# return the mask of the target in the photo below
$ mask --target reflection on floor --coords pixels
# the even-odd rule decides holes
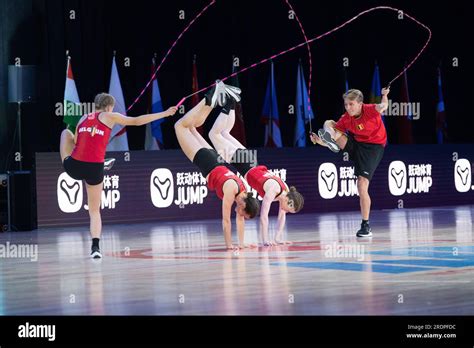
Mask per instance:
[[[360,223],[359,213],[345,213],[287,216],[286,235],[293,245],[254,248],[233,252],[224,250],[221,220],[105,226],[101,243],[104,259],[97,261],[89,259],[90,239],[87,228],[44,229],[35,232],[0,233],[0,315],[310,315],[409,315],[432,314],[474,315],[474,253],[473,228],[474,206],[455,207],[381,211],[374,211],[370,219],[374,235],[372,239],[356,239],[355,233]],[[258,242],[258,221],[249,221],[246,230],[247,242]],[[271,218],[271,227],[275,229],[276,221]]]

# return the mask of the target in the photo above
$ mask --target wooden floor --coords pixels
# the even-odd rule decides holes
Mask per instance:
[[[374,237],[370,240],[356,239],[355,234],[360,222],[359,212],[312,215],[292,215],[287,217],[287,236],[295,243],[291,246],[267,247],[242,251],[238,254],[224,251],[220,220],[105,226],[101,243],[104,259],[97,261],[89,259],[90,239],[87,228],[44,229],[32,232],[1,233],[0,242],[4,253],[0,257],[0,315],[289,315],[474,315],[474,253],[473,228],[474,206],[426,209],[374,211],[371,220]],[[38,249],[37,259],[31,254],[12,257],[13,248],[37,245]],[[248,242],[257,242],[257,221],[247,222]],[[271,219],[272,228],[277,222]]]

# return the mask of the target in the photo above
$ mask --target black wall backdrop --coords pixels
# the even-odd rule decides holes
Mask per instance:
[[[204,0],[147,1],[63,0],[0,0],[0,170],[17,168],[12,155],[16,150],[16,106],[7,102],[7,66],[20,57],[22,65],[38,65],[39,101],[23,106],[23,142],[25,165],[29,169],[33,163],[34,152],[58,151],[60,133],[64,126],[62,118],[55,115],[55,104],[63,101],[67,49],[72,59],[73,69],[81,103],[91,101],[96,93],[108,90],[112,56],[115,49],[126,105],[130,105],[150,78],[151,58],[157,52],[159,62],[182,30],[208,2]],[[470,52],[469,8],[467,2],[451,1],[437,4],[418,1],[326,1],[292,0],[291,3],[302,22],[309,38],[315,37],[372,6],[385,5],[400,8],[430,27],[433,32],[433,39],[426,52],[407,73],[411,102],[421,102],[421,118],[413,123],[416,143],[435,143],[435,116],[437,97],[437,67],[441,62],[449,141],[457,143],[473,143],[473,115],[469,108],[473,93],[472,56]],[[218,0],[182,38],[159,72],[158,79],[165,108],[169,107],[191,92],[192,57],[197,54],[199,87],[207,86],[217,78],[230,75],[233,54],[239,57],[241,68],[304,41],[296,20],[289,20],[289,9],[284,0]],[[321,126],[325,119],[339,118],[342,108],[342,59],[348,56],[350,65],[347,72],[350,87],[361,89],[368,97],[375,61],[379,64],[382,84],[386,83],[402,69],[404,63],[415,55],[424,43],[428,33],[409,20],[399,21],[392,12],[384,11],[370,14],[334,34],[312,44],[313,68],[312,104],[316,115],[314,127]],[[302,59],[307,80],[309,70],[307,49],[303,47],[274,60],[283,145],[292,147],[295,116],[288,113],[288,106],[295,102],[297,62]],[[243,107],[248,147],[259,147],[263,145],[264,126],[259,123],[270,65],[264,64],[239,76],[243,94]],[[131,151],[143,149],[145,127],[128,127],[128,138]],[[178,148],[173,126],[179,115],[165,120],[163,127],[166,148]],[[146,113],[149,98],[145,97],[129,112],[132,116]],[[388,119],[389,142],[396,143],[396,130],[392,120]],[[397,100],[401,84],[399,80],[392,85],[391,99]],[[459,58],[459,67],[453,67],[453,58]],[[130,58],[130,67],[123,66],[126,58]],[[180,11],[184,11],[185,20],[179,18]]]

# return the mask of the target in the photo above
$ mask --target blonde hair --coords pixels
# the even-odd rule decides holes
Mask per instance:
[[[101,110],[105,110],[107,106],[112,106],[112,108],[115,104],[115,99],[112,95],[105,93],[101,93],[97,95],[96,96],[94,100],[95,108]]]
[[[343,99],[348,99],[352,101],[363,102],[363,93],[359,90],[355,89],[351,89],[344,93],[343,95]]]

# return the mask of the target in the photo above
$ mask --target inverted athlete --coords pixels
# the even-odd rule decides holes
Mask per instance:
[[[293,186],[289,187],[281,178],[271,173],[266,166],[258,165],[256,158],[250,154],[249,150],[230,134],[235,122],[235,102],[241,100],[237,93],[237,98],[229,98],[215,122],[209,133],[209,137],[218,153],[241,174],[252,188],[256,190],[263,199],[260,214],[260,231],[263,244],[267,246],[282,244],[290,244],[291,242],[283,240],[283,234],[287,213],[297,213],[303,208],[304,202],[303,196]],[[272,202],[279,202],[278,224],[277,231],[273,240],[269,239],[269,222],[268,218],[269,212]],[[240,90],[231,86],[227,86],[231,93]]]
[[[236,224],[239,243],[239,248],[244,248],[250,246],[245,243],[245,220],[256,216],[259,209],[259,201],[253,197],[252,192],[247,192],[245,185],[239,177],[225,166],[225,162],[218,154],[206,141],[196,129],[203,124],[210,112],[218,105],[222,106],[230,96],[229,91],[222,82],[218,82],[206,95],[204,99],[175,123],[175,132],[181,148],[190,161],[196,165],[206,179],[208,188],[215,191],[217,195],[222,201],[222,220],[225,243],[228,250],[233,250],[231,226],[231,209],[235,202]]]
[[[389,89],[384,88],[381,92],[382,99],[380,104],[363,104],[363,95],[360,90],[352,89],[346,92],[343,96],[344,104],[346,112],[341,117],[338,122],[331,120],[325,122],[323,128],[318,131],[318,136],[313,132],[310,136],[312,143],[328,147],[333,152],[343,151],[348,153],[350,158],[355,163],[355,169],[354,173],[357,177],[357,186],[359,194],[362,219],[361,228],[356,232],[357,237],[371,237],[372,233],[369,220],[371,201],[368,191],[369,184],[382,158],[387,141],[386,130],[381,115],[388,107],[388,99]]]
[[[127,126],[140,126],[162,118],[174,115],[178,108],[172,107],[163,112],[135,117],[128,117],[118,113],[112,112],[115,104],[114,96],[104,93],[96,95],[94,102],[96,112],[82,116],[78,123],[74,134],[68,129],[62,130],[60,144],[60,152],[62,163],[67,174],[75,180],[84,180],[86,184],[90,222],[90,232],[92,237],[91,258],[102,258],[99,245],[102,227],[100,210],[101,202],[101,196],[103,185],[104,169],[110,169],[113,164],[113,159],[104,163],[105,159],[106,147],[109,141],[111,130],[115,124]]]

